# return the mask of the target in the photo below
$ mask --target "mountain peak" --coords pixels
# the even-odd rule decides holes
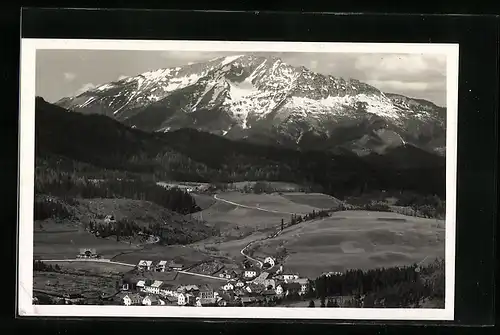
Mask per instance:
[[[346,79],[315,72],[303,66],[291,66],[278,57],[255,54],[239,54],[215,58],[209,61],[150,71],[99,86],[76,97],[63,99],[58,102],[61,107],[84,113],[98,113],[110,116],[129,125],[148,131],[170,131],[181,128],[195,128],[231,138],[268,139],[273,142],[290,144],[296,146],[303,142],[316,143],[312,138],[319,136],[333,143],[363,151],[368,148],[384,149],[388,138],[399,138],[398,143],[413,143],[426,146],[431,144],[441,146],[445,114],[443,110],[431,103],[392,94],[385,94],[375,87],[354,79]],[[373,119],[382,120],[373,124],[364,122]]]

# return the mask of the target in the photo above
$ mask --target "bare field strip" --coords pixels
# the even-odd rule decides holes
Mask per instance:
[[[101,274],[111,274],[129,272],[132,268],[129,266],[119,264],[103,262],[78,261],[69,261],[67,262],[61,262],[49,263],[53,265],[57,264],[63,268],[61,269],[67,269],[83,271],[88,271],[92,273]]]
[[[289,192],[291,193],[283,193],[282,197],[294,203],[301,204],[309,206],[320,209],[328,209],[335,208],[341,205],[343,202],[331,196],[325,194],[317,193],[302,193],[294,192],[296,193]]]
[[[131,245],[110,239],[99,238],[85,231],[54,232],[48,231],[35,231],[34,236],[34,256],[43,259],[74,259],[79,253],[81,248],[95,248],[97,252],[104,258],[110,258],[119,253],[137,249],[133,244]]]
[[[219,198],[225,200],[240,204],[244,206],[259,208],[263,210],[269,210],[279,212],[290,215],[293,214],[306,214],[318,209],[319,208],[297,203],[295,203],[278,194],[250,194],[235,192],[226,192],[218,195]]]
[[[156,245],[158,246],[150,246],[144,249],[116,256],[113,261],[136,264],[141,260],[149,260],[156,262],[163,260],[173,260],[188,266],[206,259],[209,256],[189,246],[178,245],[164,246]]]

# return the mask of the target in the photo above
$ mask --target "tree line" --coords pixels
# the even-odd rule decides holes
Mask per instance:
[[[200,210],[196,203],[195,199],[187,192],[178,188],[165,188],[152,181],[136,180],[131,179],[127,180],[119,179],[94,180],[79,176],[77,173],[72,172],[58,171],[46,168],[37,170],[35,180],[35,193],[68,198],[125,198],[139,200],[149,201],[181,214],[187,214],[196,212]],[[64,215],[61,208],[57,208],[53,205],[41,203],[37,209],[40,217],[46,217],[55,210]]]
[[[33,271],[48,272],[56,272],[61,270],[60,266],[57,264],[54,265],[48,264],[40,260],[34,260],[33,265]]]
[[[314,282],[316,297],[322,299],[335,299],[342,296],[351,296],[353,305],[361,305],[365,307],[406,307],[417,306],[423,298],[436,298],[444,301],[444,260],[437,260],[424,268],[416,265],[401,267],[382,268],[365,271],[359,270],[349,270],[339,275],[323,275],[317,278]]]
[[[232,182],[254,180],[285,181],[308,185],[320,185],[325,193],[341,198],[345,196],[359,194],[372,190],[412,190],[420,194],[434,194],[445,197],[445,168],[440,159],[429,166],[421,167],[399,168],[398,155],[389,157],[381,156],[376,158],[377,164],[373,164],[371,160],[348,154],[334,154],[322,151],[300,151],[282,148],[256,145],[240,141],[233,141],[191,129],[187,129],[161,134],[151,134],[128,128],[116,121],[105,117],[80,115],[76,113],[67,113],[37,101],[36,150],[37,157],[56,155],[104,169],[124,171],[163,180],[175,180],[207,182]]]

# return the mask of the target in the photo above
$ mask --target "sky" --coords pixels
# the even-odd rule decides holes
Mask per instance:
[[[206,61],[213,58],[235,54],[228,52],[159,51],[102,50],[38,50],[36,57],[36,94],[50,102],[54,102],[64,97],[73,96],[99,85],[152,70]],[[394,54],[283,52],[279,53],[259,53],[263,55],[276,56],[292,66],[304,66],[315,72],[340,77],[356,79],[374,86],[385,92],[401,94],[410,97],[428,100],[440,106],[446,107],[446,56],[433,54]]]

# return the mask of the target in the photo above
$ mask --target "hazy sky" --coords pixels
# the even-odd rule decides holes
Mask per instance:
[[[122,77],[136,75],[151,70],[209,60],[216,57],[234,54],[225,52],[147,51],[83,50],[38,50],[36,69],[36,94],[51,102],[55,102],[61,98],[77,94],[98,85],[117,80]],[[331,53],[281,52],[283,53],[263,54],[277,56],[285,62],[295,66],[304,66],[316,72],[347,78],[357,79],[372,85],[385,92],[398,93],[411,97],[429,100],[441,106],[446,106],[446,59],[444,55]]]

